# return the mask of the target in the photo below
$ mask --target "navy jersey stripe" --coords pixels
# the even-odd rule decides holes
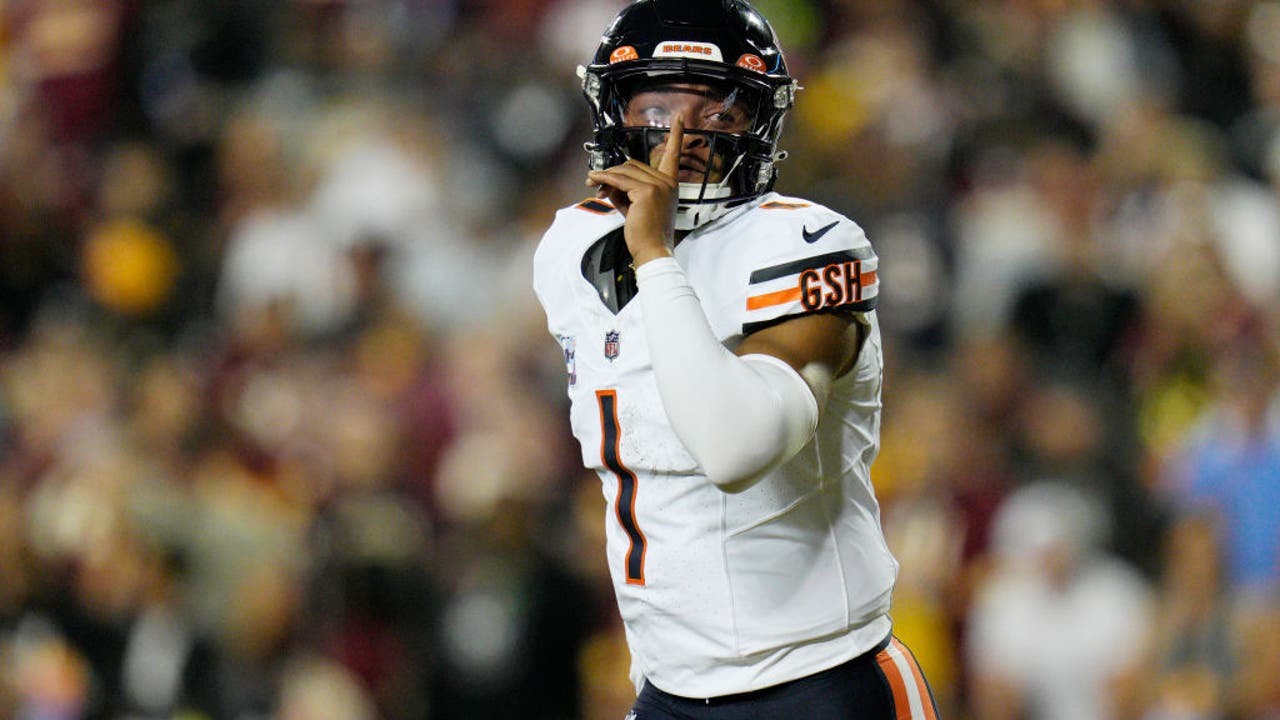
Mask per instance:
[[[646,540],[639,528],[634,515],[634,505],[637,487],[637,479],[634,473],[621,463],[618,450],[620,431],[617,419],[616,394],[611,391],[598,391],[597,395],[600,406],[603,433],[602,446],[602,458],[607,468],[615,474],[619,482],[615,510],[620,524],[630,540],[630,544],[625,561],[626,581],[632,584],[644,585],[644,557]]]
[[[760,283],[795,274],[811,269],[819,269],[831,264],[855,260],[863,260],[875,257],[875,252],[869,247],[859,247],[815,256],[757,270],[752,273],[749,279],[750,284]]]
[[[613,206],[600,201],[588,199],[580,203],[577,207],[596,213],[607,214],[616,210]]]
[[[819,314],[853,314],[872,311],[875,307],[875,298],[865,301],[812,311],[807,311],[787,314],[769,319],[742,324],[742,335],[746,336],[792,319]]]

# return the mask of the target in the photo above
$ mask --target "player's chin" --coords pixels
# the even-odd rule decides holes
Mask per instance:
[[[706,176],[705,171],[685,168],[681,168],[677,175],[678,181],[682,183],[690,183],[701,184]]]

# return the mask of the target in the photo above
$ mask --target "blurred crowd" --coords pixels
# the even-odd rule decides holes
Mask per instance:
[[[603,560],[604,500],[567,430],[564,366],[528,287],[532,249],[556,208],[582,199],[588,119],[575,76],[622,0],[0,0],[0,717],[27,720],[622,719],[632,699],[627,656]],[[1280,2],[1256,0],[761,0],[804,87],[785,133],[779,190],[829,204],[864,225],[881,258],[887,367],[882,454],[873,472],[891,545],[903,565],[893,613],[898,634],[917,652],[947,718],[985,720],[1273,720],[1280,717],[1280,89]]]

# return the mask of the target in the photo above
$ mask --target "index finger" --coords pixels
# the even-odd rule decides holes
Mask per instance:
[[[677,114],[672,123],[666,142],[666,147],[656,169],[661,173],[673,177],[677,176],[679,169],[679,163],[682,152],[684,128],[682,114]]]

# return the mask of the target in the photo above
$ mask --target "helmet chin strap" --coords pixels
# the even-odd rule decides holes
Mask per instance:
[[[726,200],[734,195],[729,182],[709,183],[705,181],[698,183],[678,182],[678,197],[680,201],[677,207],[674,228],[683,231],[694,230],[724,215],[730,208],[729,202],[715,202],[722,199]],[[740,168],[743,158],[740,154],[725,174],[725,178],[732,177]],[[714,137],[709,153],[714,155],[716,139]]]
[[[675,229],[681,231],[693,230],[725,214],[730,208],[727,202],[713,202],[719,198],[728,198],[732,196],[732,189],[726,184],[682,183],[678,183],[678,196],[682,202],[678,203],[675,219]]]

